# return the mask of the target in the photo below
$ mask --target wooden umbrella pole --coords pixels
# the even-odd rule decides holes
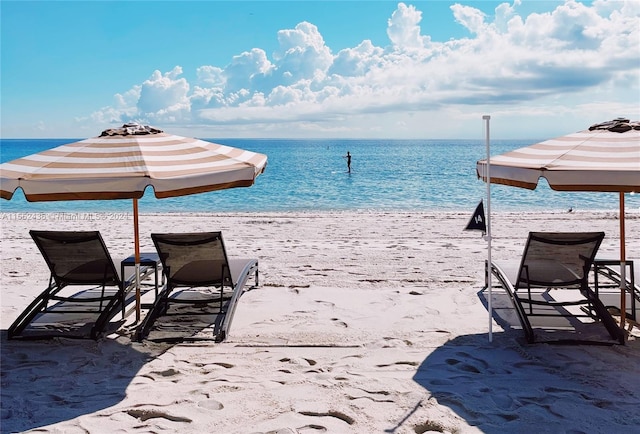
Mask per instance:
[[[621,300],[621,309],[620,326],[624,329],[626,317],[626,259],[625,226],[625,201],[624,192],[620,192],[620,234],[620,278]]]
[[[138,201],[135,197],[133,200],[133,209],[134,231],[134,245],[135,273],[134,280],[135,278],[136,316],[136,322],[140,322],[141,311],[140,280],[140,257],[138,213]]]

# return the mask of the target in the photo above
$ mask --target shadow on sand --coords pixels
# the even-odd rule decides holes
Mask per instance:
[[[1,379],[1,410],[0,431],[4,433],[25,431],[71,419],[113,406],[125,398],[127,388],[143,365],[160,355],[167,347],[162,348],[131,344],[128,338],[106,339],[98,341],[57,338],[50,340],[7,340],[7,331],[3,330],[0,337]]]
[[[523,343],[521,331],[511,330],[493,334],[493,342],[489,343],[487,334],[469,335],[455,338],[433,352],[421,363],[413,379],[424,388],[442,405],[447,406],[470,425],[485,433],[525,432],[548,433],[570,432],[585,433],[634,432],[640,424],[638,405],[640,398],[640,340],[631,341],[625,346],[592,346],[539,344],[529,345]]]

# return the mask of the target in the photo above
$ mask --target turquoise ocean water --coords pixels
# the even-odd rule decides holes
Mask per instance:
[[[211,141],[266,154],[269,160],[265,173],[259,176],[254,186],[170,199],[156,199],[149,187],[140,203],[140,212],[247,212],[341,210],[466,211],[471,213],[486,193],[486,185],[476,177],[475,163],[486,156],[485,140],[334,140],[206,139]],[[614,193],[563,193],[552,191],[543,179],[537,189],[532,191],[504,186],[492,186],[492,210],[497,211],[519,211],[614,210],[618,209],[618,195]],[[130,200],[28,203],[19,190],[10,201],[0,200],[0,212],[130,212]],[[77,140],[73,139],[1,139],[0,144],[0,160],[4,162]],[[493,140],[490,154],[495,155],[540,141],[534,140]],[[627,211],[640,211],[640,195],[626,195]],[[346,161],[343,157],[348,150],[352,156],[352,174],[347,173]]]

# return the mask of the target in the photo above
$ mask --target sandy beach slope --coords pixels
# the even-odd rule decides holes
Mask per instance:
[[[30,229],[100,230],[113,257],[124,258],[133,251],[131,214],[52,213],[48,214],[2,214],[1,254],[1,432],[97,433],[168,432],[193,433],[494,433],[588,433],[633,432],[640,426],[640,343],[637,328],[626,346],[525,345],[521,330],[493,322],[493,342],[488,342],[488,316],[482,291],[486,243],[477,232],[463,232],[470,213],[330,212],[320,213],[190,214],[140,215],[142,251],[153,251],[149,233],[222,230],[230,255],[260,258],[261,285],[243,295],[228,339],[222,343],[203,342],[173,343],[131,342],[127,333],[114,334],[98,342],[63,339],[27,342],[6,340],[6,329],[48,281],[46,266],[28,233]],[[603,231],[607,234],[598,256],[618,258],[618,220],[615,212],[581,213],[507,213],[494,215],[494,259],[518,258],[529,231]],[[640,214],[634,211],[627,216],[627,256],[640,260]]]

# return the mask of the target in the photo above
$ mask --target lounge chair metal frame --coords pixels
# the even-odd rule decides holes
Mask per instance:
[[[491,272],[509,295],[522,326],[527,342],[531,343],[535,342],[534,330],[529,317],[588,317],[602,322],[612,339],[624,344],[624,335],[610,314],[589,285],[588,278],[597,251],[604,237],[604,232],[561,233],[530,232],[520,263],[515,281],[500,265],[492,261]],[[570,288],[577,289],[583,298],[567,301],[555,301],[549,294],[550,289]],[[576,248],[574,258],[561,257],[559,250]],[[570,312],[562,308],[571,306],[582,306],[582,313]],[[541,290],[538,295],[544,295],[546,299],[535,299],[533,289]],[[547,272],[553,267],[554,274]],[[542,307],[552,308],[543,311]],[[581,254],[579,250],[583,250],[585,254]],[[571,261],[562,263],[564,259]],[[485,288],[489,285],[485,280]]]
[[[154,322],[168,311],[169,305],[175,303],[199,305],[218,303],[219,314],[223,316],[215,341],[223,341],[228,334],[236,306],[250,275],[254,274],[254,284],[258,286],[258,261],[254,259],[246,260],[236,260],[228,258],[221,232],[199,232],[197,233],[155,233],[151,235],[162,264],[162,271],[165,277],[165,284],[138,329],[137,340],[142,341],[149,333]],[[220,288],[217,297],[180,298],[169,296],[178,288],[192,289],[201,287]],[[230,295],[225,296],[225,288],[229,289]]]
[[[89,337],[96,339],[103,333],[110,320],[121,310],[123,319],[125,315],[125,293],[133,287],[121,279],[99,231],[41,231],[31,230],[30,234],[41,253],[50,271],[49,285],[18,317],[8,329],[8,338],[40,338],[60,336],[71,337],[87,337],[75,335],[68,331],[57,332],[53,330],[20,336],[30,323],[40,314],[68,314],[89,313],[96,314],[97,318],[90,329]],[[91,297],[81,296],[84,291],[68,296],[61,296],[60,291],[69,286],[93,287],[100,290],[100,295]],[[118,289],[112,294],[105,294],[108,287],[114,287]],[[70,304],[75,308],[67,308]]]
[[[598,295],[602,289],[609,288],[619,289],[621,281],[620,261],[616,260],[611,260],[595,259],[593,268],[594,274],[594,286],[596,295]],[[637,323],[638,319],[637,311],[640,304],[640,286],[636,280],[637,272],[640,268],[637,263],[632,260],[626,261],[625,279],[626,283],[625,285],[626,291],[629,295],[629,301],[626,314],[627,318]],[[619,301],[613,308],[620,310]]]

